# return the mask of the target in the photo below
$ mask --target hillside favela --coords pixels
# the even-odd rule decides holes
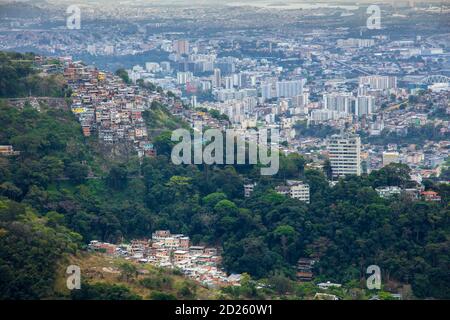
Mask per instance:
[[[450,300],[450,1],[286,1],[152,0],[121,1],[57,0],[24,1],[0,0],[0,300],[160,300],[191,301],[170,313],[211,317],[216,310],[191,307],[207,300],[219,300],[230,316],[238,310],[248,316],[276,314],[278,299],[294,303],[313,300]]]

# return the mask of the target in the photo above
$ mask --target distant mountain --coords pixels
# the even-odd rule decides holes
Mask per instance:
[[[0,4],[0,18],[5,18],[7,17],[11,19],[16,18],[23,18],[21,19],[44,17],[48,14],[45,10],[40,8],[35,5],[24,3],[15,2],[11,3]]]

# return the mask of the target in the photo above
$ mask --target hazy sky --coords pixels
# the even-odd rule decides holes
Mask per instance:
[[[250,5],[259,3],[279,5],[283,4],[302,3],[314,4],[321,3],[340,3],[351,4],[356,3],[365,4],[369,3],[373,4],[380,3],[404,4],[409,2],[418,3],[445,3],[450,4],[450,0],[383,0],[304,0],[0,0],[0,3],[25,2],[30,3],[41,4],[46,2],[50,4],[63,4],[61,5],[70,4],[100,4],[108,8],[108,4],[117,4],[124,5],[137,4],[135,5],[144,4],[154,4],[170,6],[171,5],[181,6],[185,5],[186,7],[200,5],[212,5],[216,4],[221,5],[233,3]]]
[[[341,2],[348,3],[379,3],[383,2],[387,3],[412,2],[422,3],[427,2],[431,3],[434,2],[439,2],[450,3],[450,0],[418,0],[420,1],[412,0],[316,0],[318,1],[312,0],[46,0],[50,3],[55,3],[59,2],[64,3],[70,2],[74,3],[78,2],[87,3],[102,3],[106,2],[123,3],[128,3],[132,2],[141,3],[175,3],[180,4],[184,3],[187,5],[195,3],[230,3],[234,2],[249,3],[249,4],[257,2],[284,3],[337,3]],[[45,0],[0,0],[0,3],[11,2],[28,2],[32,3],[34,2],[39,3],[45,2]]]

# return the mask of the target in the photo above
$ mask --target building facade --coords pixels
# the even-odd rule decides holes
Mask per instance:
[[[332,169],[333,177],[338,177],[348,175],[361,175],[361,140],[358,135],[344,134],[342,135],[333,135],[328,139],[327,148]]]

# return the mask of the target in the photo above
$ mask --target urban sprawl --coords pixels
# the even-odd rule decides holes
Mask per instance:
[[[392,163],[407,164],[411,170],[411,180],[417,184],[405,190],[395,185],[380,186],[376,190],[382,198],[403,194],[414,200],[441,201],[440,195],[433,191],[424,191],[423,180],[432,177],[439,178],[449,156],[450,136],[450,102],[449,24],[442,17],[448,17],[450,9],[428,5],[412,7],[405,5],[392,8],[383,18],[381,28],[375,32],[367,29],[364,18],[358,27],[345,26],[345,18],[355,23],[356,9],[352,6],[321,7],[299,10],[262,7],[257,10],[249,6],[201,7],[194,13],[185,8],[171,8],[171,19],[160,18],[170,10],[163,7],[137,9],[132,7],[114,13],[123,16],[124,23],[109,30],[101,21],[95,22],[89,10],[84,14],[80,30],[51,29],[45,32],[34,32],[31,27],[40,23],[35,19],[19,19],[1,22],[0,50],[27,48],[31,43],[46,56],[54,56],[60,61],[59,65],[47,65],[45,58],[37,62],[46,73],[62,73],[72,90],[71,110],[79,118],[84,136],[97,136],[102,144],[112,146],[123,144],[130,146],[141,157],[154,157],[157,153],[142,114],[156,101],[194,127],[200,121],[204,127],[245,131],[251,129],[277,129],[280,133],[279,151],[285,154],[300,153],[306,158],[310,167],[324,168],[328,160],[331,167],[330,184],[335,184],[341,176],[370,173]],[[92,241],[88,248],[164,267],[178,267],[186,275],[207,285],[219,286],[239,283],[239,275],[227,275],[220,268],[220,249],[190,245],[188,236],[172,234],[168,231],[155,231],[151,240],[134,240],[128,245],[116,245]],[[127,83],[112,70],[113,63],[104,63],[103,68],[89,63],[100,58],[139,56],[150,52],[156,57],[126,67]],[[299,180],[288,180],[275,189],[279,193],[310,204],[309,185]],[[406,19],[415,19],[418,23],[416,32],[395,33],[391,29]],[[311,280],[312,261],[300,259],[298,277],[304,280]],[[433,132],[419,143],[402,143],[402,139],[418,132]],[[436,24],[442,23],[442,34],[427,29],[423,19],[436,15]],[[339,19],[336,28],[326,28],[317,23],[317,16],[326,20]],[[256,185],[249,180],[241,190],[249,198]],[[125,31],[133,20],[138,28],[131,35]],[[98,36],[89,35],[88,26],[97,27]],[[386,137],[398,137],[397,141],[386,143]],[[5,152],[12,152],[12,147],[4,146]],[[209,28],[214,22],[219,31]],[[159,90],[148,90],[149,85],[155,86]],[[107,18],[109,13],[97,7]],[[314,22],[305,23],[309,16]]]

